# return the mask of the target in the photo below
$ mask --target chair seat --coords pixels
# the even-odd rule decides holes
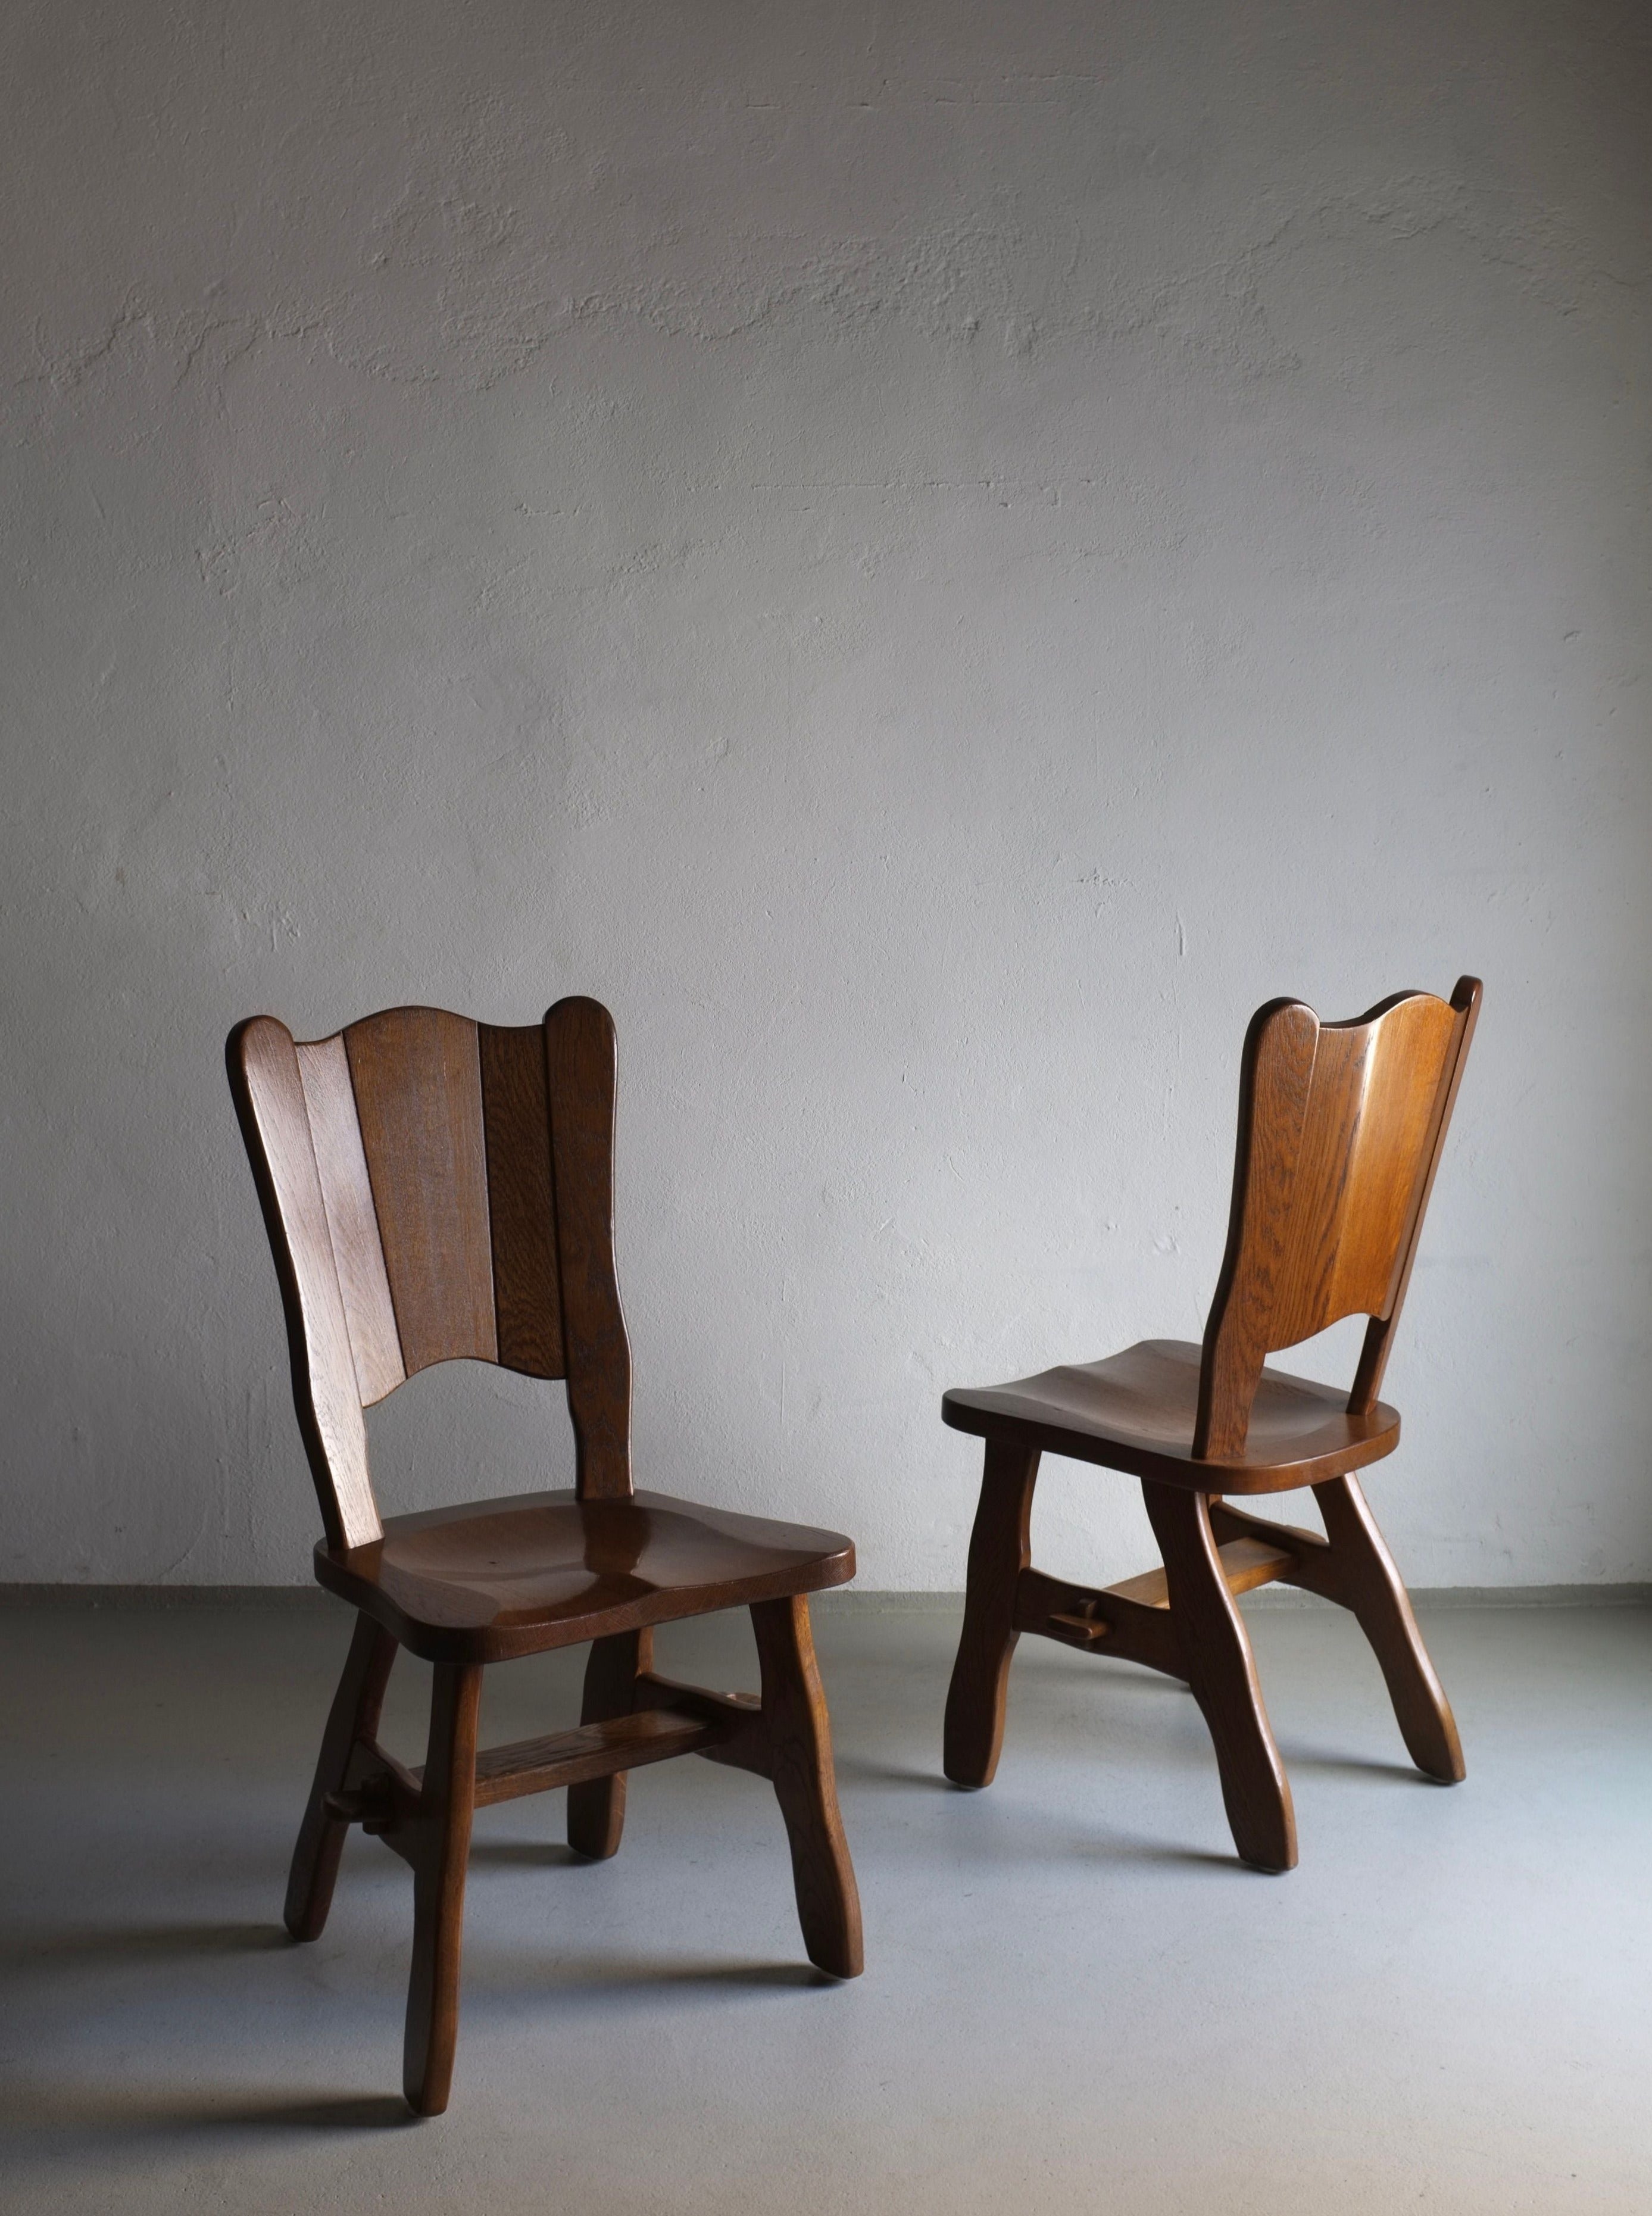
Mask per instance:
[[[855,1575],[853,1543],[841,1534],[715,1510],[656,1493],[638,1492],[628,1499],[580,1502],[571,1489],[522,1495],[386,1518],[382,1539],[349,1549],[316,1546],[314,1566],[318,1582],[384,1625],[408,1651],[435,1662],[483,1662],[507,1659],[702,1613],[837,1586]]]
[[[1316,1484],[1376,1461],[1394,1450],[1399,1437],[1398,1413],[1379,1401],[1365,1415],[1348,1412],[1347,1392],[1264,1367],[1254,1403],[1244,1450],[1236,1457],[1194,1458],[1192,1449],[1202,1349],[1189,1342],[1151,1339],[1097,1363],[1059,1368],[987,1389],[951,1389],[943,1398],[943,1419],[954,1429],[1096,1463],[1194,1490],[1237,1493],[1274,1492]]]

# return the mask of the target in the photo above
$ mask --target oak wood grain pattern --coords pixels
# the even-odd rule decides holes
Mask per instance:
[[[1036,1633],[1076,1647],[1130,1660],[1185,1682],[1188,1676],[1174,1620],[1170,1610],[1142,1605],[1115,1591],[1077,1585],[1029,1567],[1022,1572],[1016,1585],[1015,1619],[1017,1630]]]
[[[479,1050],[476,1024],[442,1010],[406,1006],[384,1012],[350,1025],[344,1033],[361,1135],[406,1374],[453,1358],[498,1358]]]
[[[1205,1716],[1215,1748],[1225,1804],[1236,1845],[1243,1859],[1262,1870],[1277,1873],[1294,1867],[1298,1858],[1291,1790],[1266,1715],[1247,1632],[1223,1576],[1204,1496],[1143,1480],[1144,1500],[1169,1579],[1170,1609],[1187,1677]]]
[[[347,1549],[378,1539],[382,1529],[371,1484],[359,1383],[296,1050],[290,1031],[273,1018],[252,1018],[231,1033],[225,1053],[231,1088],[265,1217],[286,1309],[295,1407],[318,1497],[328,1543]]]
[[[743,1693],[720,1693],[700,1686],[666,1678],[649,1670],[638,1679],[637,1701],[668,1709],[717,1727],[714,1738],[697,1751],[709,1760],[771,1779],[773,1763],[760,1697]]]
[[[965,1616],[944,1713],[943,1766],[946,1777],[960,1786],[977,1789],[992,1782],[1002,1745],[1009,1670],[1018,1634],[1016,1611],[1019,1581],[1030,1563],[1030,1515],[1039,1463],[1039,1453],[1012,1443],[989,1439],[967,1561]]]
[[[295,1047],[360,1398],[363,1407],[373,1406],[403,1382],[406,1375],[361,1136],[345,1041],[342,1034]]]
[[[647,1491],[621,1500],[580,1501],[571,1490],[458,1505],[387,1519],[380,1542],[353,1551],[317,1547],[313,1561],[318,1582],[382,1622],[408,1650],[432,1661],[499,1661],[756,1601],[836,1586],[855,1575],[853,1544],[841,1534],[715,1510]]]
[[[1207,1331],[1194,1451],[1197,1457],[1235,1457],[1245,1445],[1252,1397],[1267,1354],[1310,1338],[1348,1314],[1391,1318],[1443,1131],[1443,1111],[1459,1061],[1459,1012],[1431,994],[1398,994],[1351,1024],[1322,1025],[1311,1009],[1291,1001],[1268,1003],[1251,1022],[1243,1059],[1237,1154],[1228,1244]]]
[[[496,1322],[497,1358],[503,1366],[547,1380],[563,1376],[564,1363],[557,1267],[545,1041],[542,1025],[508,1028],[480,1025],[478,1037]]]
[[[761,1669],[763,1718],[768,1737],[772,1782],[789,1836],[800,1923],[809,1960],[832,1976],[846,1979],[860,1974],[863,1967],[861,1904],[838,1804],[827,1710],[815,1658],[807,1598],[801,1595],[752,1605],[751,1614]]]
[[[704,1749],[716,1736],[720,1727],[662,1709],[649,1709],[482,1751],[476,1757],[476,1802],[479,1807],[566,1786],[573,1794],[592,1784],[610,1783],[629,1770]]]
[[[943,1421],[952,1428],[1097,1463],[1165,1483],[1243,1493],[1293,1489],[1365,1465],[1392,1451],[1399,1439],[1400,1417],[1385,1403],[1354,1414],[1342,1389],[1265,1367],[1260,1372],[1244,1442],[1236,1454],[1195,1458],[1194,1443],[1202,1370],[1202,1349],[1193,1342],[1151,1339],[1095,1363],[1066,1366],[989,1388],[953,1388],[942,1400]]]
[[[1376,1405],[1396,1325],[1407,1293],[1424,1219],[1477,1021],[1483,991],[1480,979],[1465,976],[1459,980],[1449,1001],[1455,1018],[1454,1032],[1435,1106],[1434,1123],[1426,1147],[1426,1170],[1414,1194],[1393,1286],[1385,1313],[1373,1316],[1369,1324],[1349,1400],[1350,1410],[1360,1413]]]
[[[309,1800],[291,1864],[283,1918],[294,1939],[310,1942],[320,1936],[327,1920],[349,1819],[329,1805],[349,1787],[353,1759],[359,1743],[372,1742],[377,1732],[385,1690],[396,1650],[390,1634],[366,1617],[359,1616],[325,1731]]]
[[[642,1628],[594,1640],[588,1654],[582,1692],[581,1724],[587,1727],[629,1715],[636,1706],[638,1677],[653,1666],[652,1629]],[[607,1774],[570,1789],[567,1811],[567,1840],[572,1850],[593,1860],[606,1859],[616,1853],[622,1839],[627,1787],[623,1774]]]
[[[1314,1488],[1330,1537],[1265,1520],[1217,1499],[1211,1502],[1212,1525],[1219,1538],[1250,1538],[1288,1552],[1290,1563],[1278,1573],[1282,1581],[1312,1591],[1354,1613],[1379,1661],[1404,1742],[1418,1768],[1440,1782],[1455,1783],[1466,1774],[1453,1714],[1421,1635],[1404,1586],[1356,1480],[1347,1476]]]
[[[576,1485],[580,1499],[621,1499],[630,1493],[630,1354],[619,1296],[614,1253],[613,1186],[616,1067],[615,1027],[608,1011],[593,999],[574,996],[558,1002],[544,1018],[546,1064],[551,1117],[553,1176],[568,1407],[576,1440]]]
[[[448,2104],[457,2040],[465,1880],[474,1804],[477,1726],[482,1671],[479,1666],[438,1666],[434,1673],[427,1756],[422,1774],[420,1809],[412,1837],[399,1843],[411,1852],[415,1870],[415,1937],[404,2032],[403,2086],[408,2102],[419,2114],[439,2114]]]

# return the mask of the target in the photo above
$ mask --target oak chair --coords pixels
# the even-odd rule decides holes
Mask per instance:
[[[1424,1774],[1448,1784],[1465,1775],[1454,1718],[1419,1634],[1406,1591],[1353,1473],[1395,1449],[1400,1417],[1377,1397],[1480,1002],[1480,981],[1463,977],[1448,1003],[1428,994],[1399,994],[1351,1023],[1323,1025],[1300,1002],[1269,1002],[1253,1019],[1244,1046],[1236,1171],[1228,1242],[1202,1345],[1150,1339],[1108,1359],[943,1398],[944,1423],[986,1439],[984,1480],[968,1555],[965,1621],[946,1707],[943,1768],[960,1786],[990,1783],[1001,1746],[1009,1663],[1021,1632],[1144,1664],[1188,1684],[1211,1729],[1231,1830],[1242,1858],[1268,1872],[1293,1868],[1298,1854],[1291,1794],[1264,1709],[1237,1595],[1276,1579],[1307,1589],[1352,1610],[1377,1654],[1409,1755]],[[1062,1582],[1031,1567],[1029,1516],[1042,1451],[1137,1474],[1164,1567],[1100,1591]],[[1361,1312],[1370,1318],[1350,1393],[1265,1368],[1265,1357]],[[1262,1520],[1224,1499],[1312,1487],[1327,1536]]]
[[[609,1013],[589,998],[561,1000],[537,1026],[501,1029],[427,1007],[388,1010],[309,1044],[267,1016],[242,1024],[228,1040],[228,1070],[284,1294],[296,1407],[326,1530],[314,1556],[316,1579],[359,1612],[293,1857],[284,1914],[295,1939],[316,1938],[326,1921],[347,1826],[359,1821],[415,1871],[415,1937],[404,2044],[404,2092],[416,2112],[439,2114],[448,2101],[456,2040],[463,1905],[473,1809],[566,1786],[569,1846],[596,1859],[619,1847],[629,1770],[691,1751],[771,1778],[788,1829],[803,1942],[819,1968],[843,1979],[862,1970],[860,1906],[837,1802],[827,1714],[814,1656],[807,1595],[853,1577],[853,1545],[841,1535],[720,1511],[632,1487],[629,1356],[616,1278],[612,1221],[615,1037]],[[381,1519],[370,1481],[364,1412],[429,1364],[466,1357],[565,1383],[577,1450],[575,1487]],[[488,1664],[589,1640],[580,1727],[478,1752],[482,1672]],[[762,1695],[719,1695],[653,1672],[652,1627],[741,1604],[751,1609]],[[434,1665],[427,1759],[407,1769],[377,1743],[381,1703],[398,1647]]]

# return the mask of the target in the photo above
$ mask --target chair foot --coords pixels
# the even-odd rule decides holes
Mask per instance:
[[[325,1927],[349,1823],[327,1808],[327,1797],[345,1788],[354,1750],[359,1739],[372,1739],[377,1732],[384,1692],[397,1648],[394,1638],[365,1614],[359,1614],[349,1652],[329,1714],[310,1795],[292,1856],[283,1917],[292,1938],[304,1942],[316,1939]]]
[[[458,2030],[459,1980],[466,1870],[474,1803],[477,1724],[482,1671],[479,1665],[438,1665],[434,1674],[428,1748],[420,1807],[402,1837],[415,1871],[415,1935],[404,2037],[403,2088],[409,2106],[420,2115],[439,2114],[448,2104]]]
[[[1018,1637],[1014,1621],[1017,1579],[1030,1561],[1030,1511],[1039,1463],[1038,1452],[998,1441],[987,1441],[980,1496],[968,1553],[964,1620],[946,1705],[943,1742],[943,1772],[954,1783],[968,1788],[985,1788],[994,1776],[1002,1742],[1010,1664]]]
[[[586,1669],[580,1720],[583,1725],[609,1721],[633,1712],[637,1677],[652,1668],[652,1631],[647,1628],[593,1640]],[[569,1849],[585,1857],[596,1861],[613,1856],[621,1844],[625,1813],[627,1776],[623,1772],[571,1786],[568,1790],[567,1832]]]
[[[1404,1744],[1419,1770],[1442,1783],[1462,1782],[1466,1769],[1452,1711],[1420,1634],[1406,1590],[1356,1480],[1349,1474],[1314,1487],[1337,1568],[1341,1597],[1359,1621],[1382,1669]]]
[[[863,1966],[861,1914],[857,1883],[842,1825],[837,1797],[828,1715],[815,1659],[807,1596],[796,1596],[751,1605],[761,1671],[762,1702],[774,1787],[789,1834],[798,1911],[807,1952],[813,1963],[832,1976],[847,1979],[860,1974]]]
[[[1222,1573],[1204,1495],[1143,1480],[1144,1501],[1164,1560],[1172,1619],[1189,1682],[1214,1742],[1225,1808],[1240,1857],[1261,1870],[1280,1873],[1294,1867],[1298,1858],[1292,1794],[1265,1712],[1247,1632]]]

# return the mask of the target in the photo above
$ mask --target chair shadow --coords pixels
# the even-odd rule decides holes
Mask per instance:
[[[502,1868],[590,1868],[590,1858],[580,1856],[563,1843],[550,1840],[482,1838],[472,1836],[469,1857],[471,1866],[488,1865]]]
[[[293,1944],[283,1924],[248,1922],[212,1924],[169,1924],[143,1926],[78,1926],[36,1935],[0,1937],[0,1972],[17,1973],[84,1961],[142,1962],[178,1957],[211,1957],[272,1951]]]
[[[1311,1747],[1294,1747],[1286,1744],[1280,1750],[1287,1771],[1299,1770],[1318,1774],[1350,1776],[1367,1779],[1378,1778],[1391,1783],[1437,1787],[1444,1782],[1430,1777],[1408,1761],[1330,1753]]]
[[[134,2090],[32,2087],[10,2088],[0,2107],[0,2123],[20,2155],[59,2156],[65,2142],[79,2137],[132,2146],[166,2138],[236,2141],[261,2133],[305,2133],[317,2134],[378,2132],[411,2127],[420,2122],[401,2096],[386,2093],[326,2093],[310,2090],[250,2095],[241,2090],[177,2099]]]

